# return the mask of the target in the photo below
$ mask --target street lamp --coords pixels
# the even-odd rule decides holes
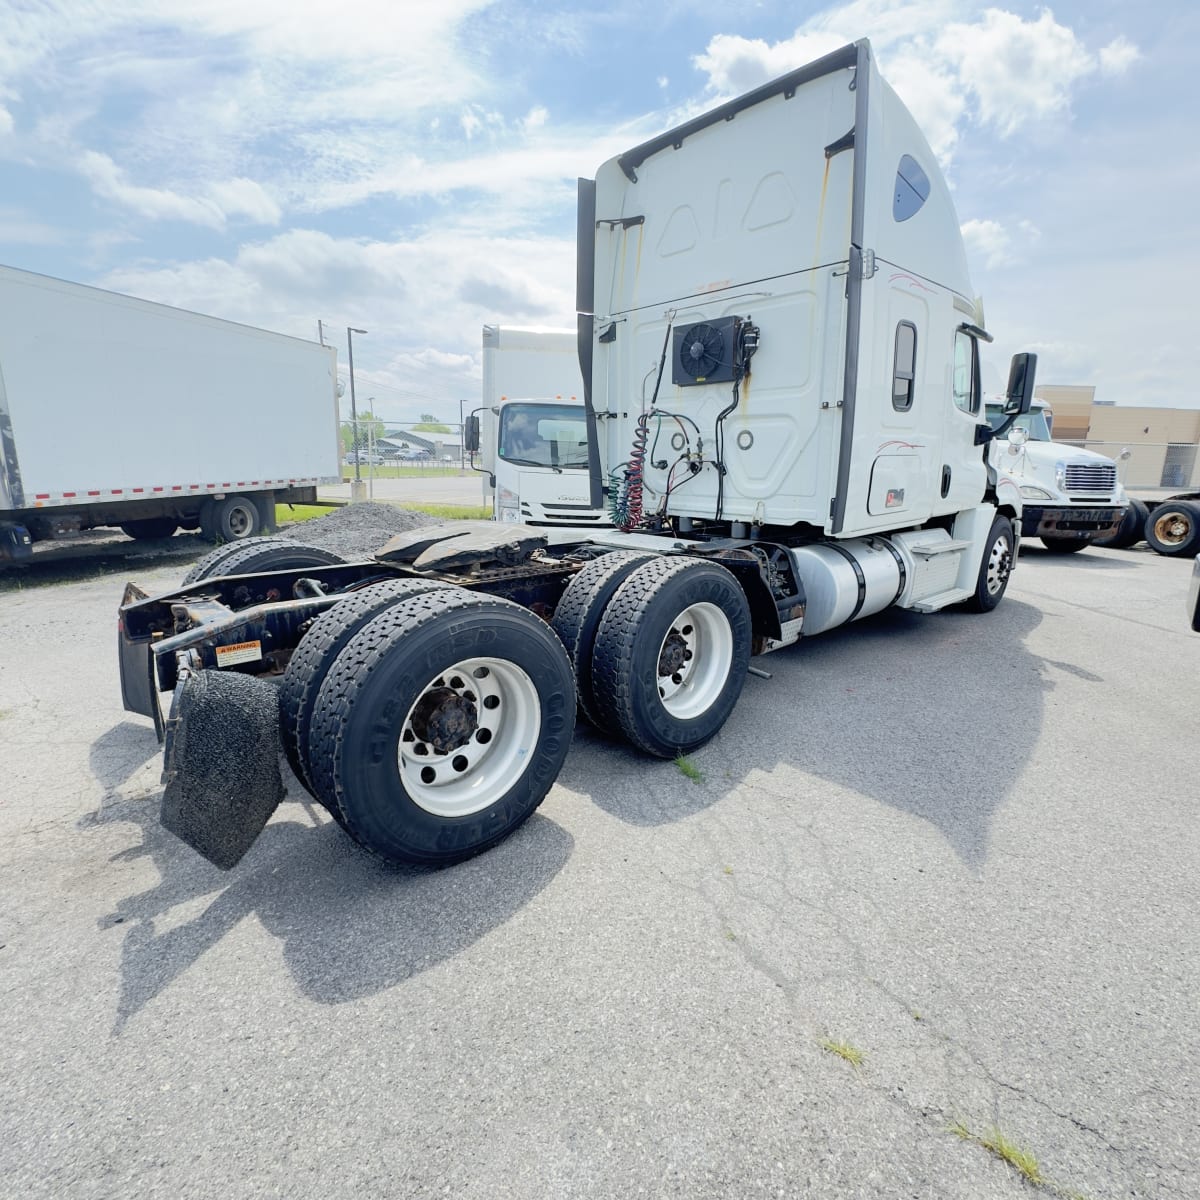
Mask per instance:
[[[368,331],[347,326],[347,333],[351,403],[352,427],[354,434],[355,481],[361,483],[360,457],[358,443],[358,424],[355,391],[352,334],[366,335]]]

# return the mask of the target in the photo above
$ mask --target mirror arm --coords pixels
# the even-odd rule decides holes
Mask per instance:
[[[1002,437],[1007,433],[1021,413],[1010,414],[1001,425],[994,429],[988,424],[977,425],[975,429],[975,446],[985,445],[991,441]]]

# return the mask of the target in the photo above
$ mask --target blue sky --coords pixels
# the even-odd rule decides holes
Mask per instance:
[[[613,0],[587,9],[552,3],[263,0],[0,0],[0,262],[312,338],[319,317],[332,329],[344,371],[346,325],[371,331],[354,344],[359,395],[395,421],[429,410],[450,421],[479,395],[482,323],[573,325],[575,178],[661,129],[857,37],[871,37],[883,71],[924,127],[954,190],[976,291],[983,296],[998,378],[1013,350],[1037,349],[1041,383],[1095,383],[1098,399],[1135,404],[1200,405],[1190,358],[1200,246],[1197,232],[1200,8],[1182,2],[987,6],[963,0],[859,0],[841,5]]]

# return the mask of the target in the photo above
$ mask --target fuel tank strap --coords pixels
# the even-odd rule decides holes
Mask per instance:
[[[904,593],[907,580],[907,572],[904,560],[898,549],[887,538],[878,538],[879,543],[891,553],[898,566],[899,582],[897,590],[891,604],[896,604]]]
[[[865,576],[859,563],[852,553],[835,541],[827,541],[821,544],[841,554],[851,566],[856,576],[858,593],[856,603],[850,614],[846,619],[846,623],[852,622],[859,614],[866,600],[867,589]]]

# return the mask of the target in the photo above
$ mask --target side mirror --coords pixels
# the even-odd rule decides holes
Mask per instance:
[[[473,454],[478,452],[480,447],[480,423],[477,415],[471,414],[466,419],[464,426],[464,449],[469,453]]]
[[[1037,354],[1025,352],[1014,355],[1011,361],[1010,373],[1003,412],[1005,416],[1013,416],[1022,415],[1029,412],[1032,405],[1036,372]]]
[[[1024,428],[1018,427],[1014,427],[1009,430],[1008,435],[1008,440],[1010,448],[1014,453],[1028,441],[1028,433]]]

